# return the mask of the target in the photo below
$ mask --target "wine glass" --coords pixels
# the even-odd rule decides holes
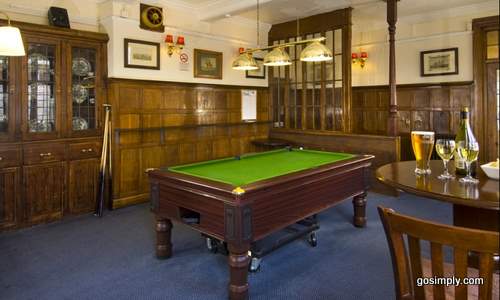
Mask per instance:
[[[471,166],[472,162],[476,161],[479,153],[479,144],[476,142],[464,141],[460,141],[457,145],[457,150],[456,152],[459,157],[465,161],[467,176],[459,180],[459,182],[464,183],[469,183],[476,184],[480,181],[471,176]]]
[[[455,141],[450,139],[438,139],[436,142],[436,146],[435,146],[437,154],[438,154],[443,161],[444,166],[444,170],[443,174],[439,175],[438,178],[444,180],[456,178],[451,174],[449,173],[448,168],[448,164],[449,162],[452,158],[454,154],[455,148]]]

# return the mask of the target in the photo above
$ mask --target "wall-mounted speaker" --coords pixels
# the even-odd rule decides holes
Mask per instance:
[[[68,14],[66,9],[65,8],[57,7],[50,7],[48,13],[49,24],[52,26],[68,28],[70,28],[70,24]]]

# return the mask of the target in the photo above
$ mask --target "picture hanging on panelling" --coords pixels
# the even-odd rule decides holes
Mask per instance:
[[[266,70],[264,65],[263,64],[263,59],[261,58],[254,58],[257,63],[257,65],[259,68],[255,70],[247,70],[246,73],[246,78],[250,78],[265,79],[266,77]]]
[[[429,76],[452,75],[459,74],[458,55],[458,48],[447,48],[449,49],[444,49],[425,51],[420,52],[420,59],[421,77]]]
[[[128,39],[124,39],[124,67],[129,68],[151,69],[160,70],[160,45],[159,43],[144,41]]]
[[[164,19],[163,10],[161,7],[153,6],[140,3],[140,28],[147,30],[158,32],[164,32],[164,27],[163,23]]]
[[[223,57],[223,53],[221,52],[209,51],[211,50],[194,49],[194,77],[199,78],[222,79]]]

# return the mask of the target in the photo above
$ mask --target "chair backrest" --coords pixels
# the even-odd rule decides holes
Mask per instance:
[[[483,284],[479,286],[479,299],[492,299],[492,286],[494,265],[493,254],[499,253],[499,233],[495,232],[444,225],[415,218],[396,213],[394,210],[378,206],[378,210],[384,227],[390,250],[393,266],[396,294],[397,299],[425,299],[425,291],[423,285],[416,285],[416,280],[423,277],[420,240],[430,241],[431,265],[432,277],[444,277],[443,254],[443,245],[453,248],[454,266],[454,276],[461,279],[467,277],[468,263],[468,253],[473,251],[479,254],[479,277],[483,278]],[[445,290],[444,285],[433,285],[433,299],[438,300],[445,299]],[[467,299],[467,285],[461,284],[455,287],[455,299]],[[408,253],[406,249],[404,236],[407,236]]]

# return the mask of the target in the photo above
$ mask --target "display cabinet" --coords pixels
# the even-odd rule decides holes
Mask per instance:
[[[0,57],[0,230],[27,226],[60,219],[66,215],[92,212],[95,203],[100,149],[102,140],[101,107],[106,101],[105,83],[107,74],[106,49],[108,38],[106,34],[66,29],[25,23],[15,22],[15,26],[20,28],[25,46],[26,55],[21,57]],[[6,22],[0,21],[0,25]]]

